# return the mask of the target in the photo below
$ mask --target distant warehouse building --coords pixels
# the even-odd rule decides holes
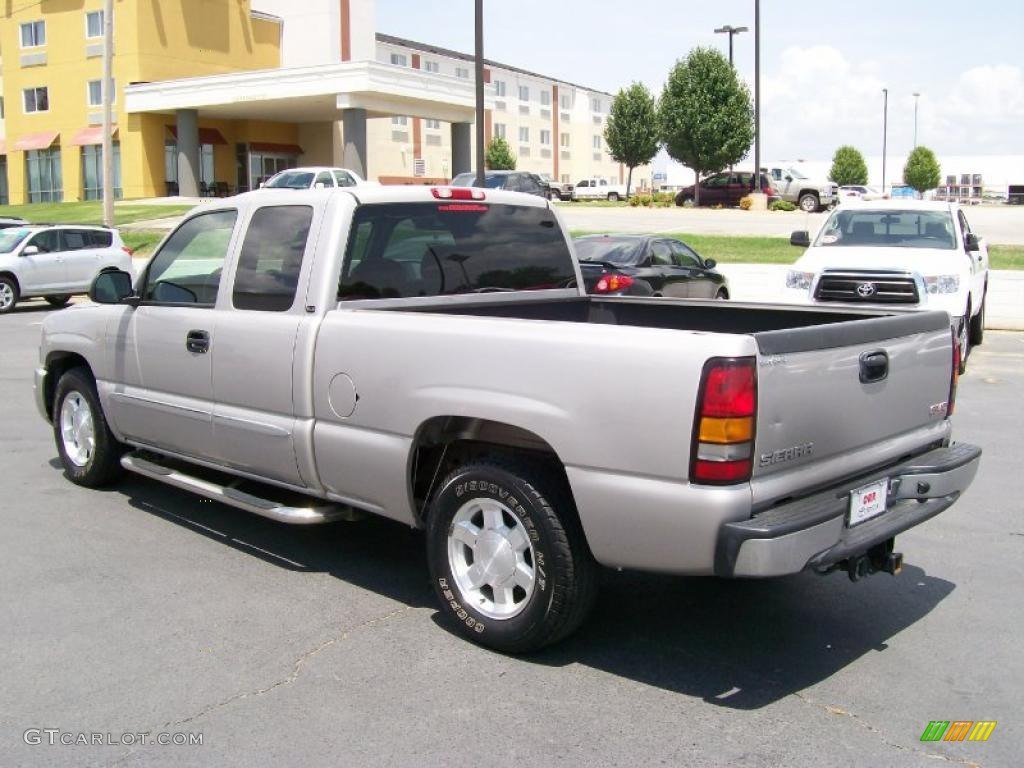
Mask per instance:
[[[213,195],[250,189],[277,171],[298,165],[343,165],[385,182],[412,183],[444,180],[473,167],[474,73],[472,56],[375,32],[374,0],[166,0],[114,4],[114,183],[116,196],[130,198],[170,195]],[[0,203],[93,199],[102,196],[101,130],[103,13],[101,0],[65,4],[27,3],[8,8],[0,23],[0,49],[3,53],[3,116],[0,120]],[[592,175],[621,182],[625,170],[608,155],[603,135],[612,94],[487,60],[485,68],[485,136],[506,138],[520,167],[567,182]]]

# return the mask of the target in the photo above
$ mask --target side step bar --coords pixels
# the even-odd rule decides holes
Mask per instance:
[[[349,507],[328,503],[306,507],[288,506],[223,485],[193,476],[142,457],[134,453],[124,455],[120,463],[127,470],[164,483],[276,521],[291,524],[315,524],[341,520],[352,521],[362,519],[362,513]]]

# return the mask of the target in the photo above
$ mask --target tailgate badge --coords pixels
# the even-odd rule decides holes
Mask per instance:
[[[759,466],[765,467],[790,461],[795,459],[807,457],[811,455],[813,451],[814,443],[809,441],[808,443],[777,450],[773,452],[761,454],[759,458]]]

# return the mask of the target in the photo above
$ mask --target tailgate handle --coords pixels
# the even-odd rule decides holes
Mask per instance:
[[[861,353],[859,360],[859,377],[861,383],[871,383],[881,381],[887,378],[888,374],[889,360],[887,352],[883,350]]]

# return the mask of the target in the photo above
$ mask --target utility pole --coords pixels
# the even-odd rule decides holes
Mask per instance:
[[[103,223],[107,226],[114,226],[114,189],[112,120],[113,80],[112,66],[113,48],[113,0],[104,0],[103,80],[101,86],[101,95],[103,107],[102,134],[102,169]]]
[[[483,0],[475,0],[475,86],[476,108],[475,126],[476,148],[476,187],[484,187],[485,149],[484,110],[484,90],[483,41]]]
[[[734,27],[730,25],[725,25],[715,29],[714,32],[721,34],[728,34],[729,46],[729,60],[730,66],[733,66],[733,40],[734,36],[740,33],[748,31],[748,28],[744,26],[740,27]]]
[[[920,93],[915,91],[913,94],[915,100],[914,111],[914,136],[913,147],[916,148],[918,144],[918,104]]]
[[[885,194],[886,188],[886,164],[887,142],[887,110],[888,88],[883,88],[884,101],[883,102],[883,142],[882,165],[882,193]]]
[[[755,149],[754,160],[754,172],[753,177],[755,190],[760,191],[761,170],[760,155],[760,28],[760,21],[759,0],[755,0],[755,19],[754,24],[755,46],[755,73],[754,94],[755,130],[754,145]]]

